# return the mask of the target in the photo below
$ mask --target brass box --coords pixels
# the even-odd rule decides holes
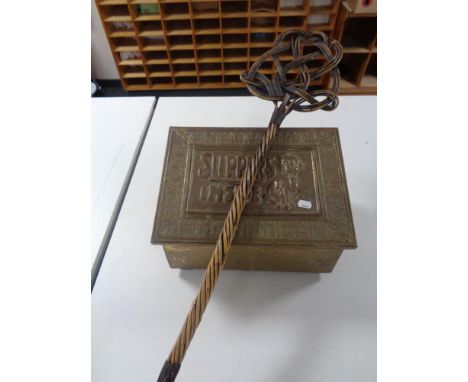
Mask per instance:
[[[315,272],[331,272],[344,248],[356,248],[356,241],[339,139],[338,128],[283,128],[278,131],[275,142],[255,183],[251,199],[245,209],[225,265],[226,269]],[[243,170],[249,162],[264,133],[266,128],[198,128],[170,127],[165,161],[151,243],[162,244],[171,267],[187,269],[206,267],[233,197],[234,188],[238,185]]]

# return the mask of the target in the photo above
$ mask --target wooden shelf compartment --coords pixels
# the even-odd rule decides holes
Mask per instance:
[[[176,2],[172,3],[160,3],[161,9],[161,13],[165,20],[190,20],[189,3],[187,2]]]
[[[166,41],[164,37],[165,36],[140,36],[140,41],[142,45],[142,51],[165,51],[167,50]]]
[[[250,19],[250,29],[251,31],[256,33],[267,32],[276,32],[276,18],[258,17],[254,17]]]
[[[166,30],[166,34],[169,36],[180,35],[192,35],[192,32],[190,20],[168,20],[170,21],[165,21]]]
[[[198,78],[195,76],[188,75],[188,76],[175,77],[175,84],[197,84],[198,82]]]
[[[248,26],[248,18],[243,17],[239,18],[222,18],[222,24],[223,32],[226,33],[226,31],[232,29],[237,30],[242,29],[240,30],[244,30],[249,27]],[[203,22],[206,20],[199,20],[199,22]],[[270,19],[273,20],[275,19]],[[273,25],[274,27],[274,22]]]
[[[112,38],[113,43],[114,47],[114,52],[131,51],[138,51],[139,53],[139,49],[137,41],[135,37],[119,37],[117,38]]]
[[[169,50],[192,50],[194,49],[193,40],[192,36],[186,35],[177,35],[175,36],[168,36],[168,46]]]
[[[110,23],[119,22],[132,22],[131,17],[129,13],[128,4],[117,4],[115,5],[100,5],[100,11],[104,22]]]
[[[156,21],[161,20],[160,7],[156,0],[136,0],[139,2],[132,1],[130,7],[132,8],[135,20],[138,21]]]
[[[135,36],[135,34],[134,25],[132,21],[115,21],[106,23],[106,24],[109,34],[110,37],[130,37]]]
[[[321,30],[327,27],[331,27],[332,14],[312,14],[307,17],[307,24],[309,29],[314,30],[318,29]]]
[[[222,47],[221,40],[221,36],[219,35],[199,35],[195,36],[195,42],[197,49],[207,49],[220,48]]]
[[[142,55],[137,46],[137,47],[130,45],[123,45],[121,46],[115,46],[114,51],[116,54],[119,66],[138,65],[142,64]]]
[[[171,61],[174,64],[195,63],[196,62],[195,58],[195,54],[193,50],[176,50],[174,51],[170,51]]]
[[[242,61],[244,62],[226,62],[224,65],[224,73],[227,75],[239,75],[247,70],[247,61]]]
[[[341,42],[344,48],[360,48],[371,49],[373,42],[376,37],[377,31],[377,21],[375,17],[363,17],[361,18],[351,18],[347,20],[344,26]]]
[[[220,7],[218,1],[206,1],[202,2],[191,2],[192,14],[194,19],[201,19],[220,18]]]
[[[270,49],[270,47],[256,47],[254,48],[250,48],[250,56],[253,57],[259,57]]]
[[[225,75],[224,78],[225,83],[230,84],[228,83],[239,85],[245,86],[240,80],[240,76],[238,75]]]
[[[252,43],[269,43],[270,48],[271,47],[276,37],[276,33],[266,33],[252,32],[254,33],[250,33],[250,37],[249,41]]]
[[[229,34],[225,34],[225,32],[222,36],[222,40],[224,45],[231,45],[234,47],[240,47],[237,45],[241,44],[245,44],[248,43],[248,35],[247,33]]]
[[[242,1],[237,0],[233,1],[225,1],[221,0],[221,13],[222,17],[226,17],[225,14],[237,13],[241,12],[244,13],[249,11],[249,3],[248,1],[240,0]]]
[[[201,76],[222,75],[222,64],[220,63],[200,63],[198,64],[199,74]]]
[[[136,25],[139,32],[139,37],[163,37],[164,35],[161,21],[154,20],[152,21],[146,21],[136,22]]]
[[[279,19],[279,26],[281,29],[286,28],[284,29],[297,28],[302,28],[304,24],[304,17],[298,16],[281,16]]]
[[[194,30],[195,34],[219,34],[220,32],[220,22],[219,18],[214,18],[216,19],[198,19],[193,21]]]
[[[154,86],[158,87],[161,86],[163,87],[168,86],[173,86],[174,83],[173,82],[171,78],[165,77],[167,78],[161,77],[151,77],[150,80],[151,85]]]
[[[230,48],[228,49],[224,48],[223,51],[223,57],[226,63],[227,62],[238,62],[247,61],[248,54],[247,53],[247,48]],[[239,60],[234,61],[232,60],[237,59]]]
[[[123,81],[125,84],[127,88],[136,87],[140,86],[143,89],[148,87],[148,82],[146,78],[124,78]]]
[[[196,66],[193,62],[193,64],[174,64],[173,66],[174,76],[177,77],[197,76],[197,73]]]
[[[344,54],[339,66],[341,77],[348,82],[358,86],[362,77],[363,70],[365,69],[364,66],[366,64],[367,56],[360,54]]]
[[[149,77],[159,77],[168,78],[172,75],[169,64],[159,64],[157,65],[147,65],[147,69],[149,73]]]
[[[222,53],[222,49],[197,49],[197,52],[196,50],[198,60],[202,63],[205,62],[221,62]],[[217,59],[215,60],[208,60],[210,59]]]
[[[336,8],[332,5],[331,1],[329,5],[315,6],[311,6],[310,11],[310,15],[335,15],[337,12]]]
[[[280,16],[306,16],[308,11],[309,4],[309,0],[276,0],[279,1],[278,8]],[[258,0],[266,2],[268,0]]]
[[[165,51],[148,51],[144,52],[144,57],[147,65],[170,64],[168,63],[170,63],[167,52]]]
[[[278,6],[277,2],[281,0],[251,0],[251,10],[255,12],[270,13],[274,13],[276,10]]]
[[[334,29],[336,22],[339,10],[340,0],[310,0],[310,6],[309,13],[307,19],[307,30],[315,30],[326,31],[330,32]]]
[[[210,75],[212,76],[208,76],[202,75],[204,76],[200,76],[200,82],[205,83],[222,83],[222,76],[220,75],[216,76]]]

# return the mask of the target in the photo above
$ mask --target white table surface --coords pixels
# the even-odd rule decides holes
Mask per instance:
[[[91,98],[92,125],[92,237],[91,266],[94,261],[112,214],[138,142],[148,117],[155,97],[133,97],[123,98]]]
[[[177,378],[179,382],[249,381],[260,382],[310,381],[319,382],[376,382],[376,97],[341,97],[340,107],[335,112],[291,113],[282,125],[286,127],[339,127],[358,245],[358,249],[345,251],[331,274],[310,274],[236,271],[223,271],[207,310],[187,353]],[[169,126],[264,127],[272,113],[272,104],[252,97],[160,98],[137,167],[92,295],[92,382],[155,381],[178,333],[202,278],[202,270],[175,270],[168,267],[162,247],[151,245],[150,240],[156,206]]]

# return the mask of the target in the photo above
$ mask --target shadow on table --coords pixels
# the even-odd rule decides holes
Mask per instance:
[[[308,289],[312,288],[321,280],[321,275],[312,273],[272,272],[224,270],[220,276],[211,303],[215,303],[226,315],[243,322],[248,322],[260,320],[265,320],[265,315],[277,313],[277,307],[297,293],[304,293]],[[293,330],[294,336],[298,335],[297,345],[292,354],[285,354],[284,363],[272,365],[268,370],[268,380],[272,382],[278,382],[302,380],[304,371],[295,363],[298,356],[302,358],[307,352],[303,345],[302,340],[305,321],[309,322],[310,318],[304,317],[298,320],[304,323],[298,325],[297,330]],[[204,272],[203,270],[180,270],[179,278],[193,286],[195,295],[201,282]],[[291,311],[291,315],[296,314]]]
[[[321,274],[309,273],[283,272],[244,271],[224,270],[220,276],[214,293],[211,298],[223,307],[230,315],[253,318],[255,315],[262,316],[264,312],[270,305],[277,304],[282,300],[293,294],[298,293],[303,289],[312,287],[315,283],[320,282]],[[180,270],[179,277],[193,286],[195,294],[199,287],[205,270]]]

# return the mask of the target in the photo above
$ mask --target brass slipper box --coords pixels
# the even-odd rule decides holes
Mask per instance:
[[[312,272],[331,272],[344,249],[357,247],[338,132],[337,128],[281,128],[256,181],[250,200],[243,213],[239,227],[226,261],[225,269]],[[243,170],[248,165],[264,133],[266,128],[210,128],[170,127],[163,172],[151,242],[163,245],[169,264],[172,268],[190,269],[195,268],[205,269],[209,260]]]

